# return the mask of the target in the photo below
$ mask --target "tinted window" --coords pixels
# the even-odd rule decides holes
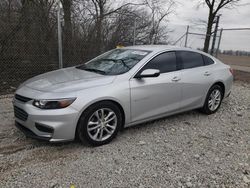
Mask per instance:
[[[205,65],[209,65],[214,64],[214,61],[210,58],[204,55],[203,56],[204,59]]]
[[[175,52],[167,52],[159,55],[154,58],[148,63],[145,65],[141,71],[145,70],[146,69],[156,69],[160,70],[161,73],[164,73],[173,71],[177,70],[177,68],[176,57]]]
[[[183,64],[183,68],[185,69],[197,67],[205,65],[204,64],[203,59],[201,54],[193,52],[183,51],[182,52],[178,52]]]

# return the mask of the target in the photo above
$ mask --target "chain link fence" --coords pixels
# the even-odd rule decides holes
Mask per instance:
[[[57,13],[57,6],[54,4],[44,4],[28,3],[28,1],[23,5],[16,3],[9,7],[8,4],[4,4],[5,1],[1,1],[0,4],[0,95],[14,92],[19,84],[32,77],[50,71],[55,70],[59,68],[58,48]],[[63,67],[73,66],[85,62],[89,59],[97,55],[101,52],[115,47],[121,41],[128,41],[121,43],[125,45],[133,45],[134,28],[133,30],[134,22],[127,18],[127,25],[122,24],[115,28],[116,24],[101,29],[106,33],[107,38],[102,38],[103,44],[96,43],[96,35],[92,34],[96,29],[91,20],[80,21],[76,24],[72,21],[71,25],[62,22],[62,51]],[[170,36],[173,40],[172,44],[180,46],[185,46],[197,49],[202,49],[205,36],[205,31],[204,26],[200,27],[195,25],[189,27],[189,31],[186,33],[186,26],[169,26],[169,29],[173,28],[175,36]],[[237,31],[224,31],[222,36],[220,53],[224,49],[229,46],[236,47],[232,50],[241,50],[250,51],[249,45],[245,46],[242,44],[250,44],[250,31],[245,31],[244,36]],[[219,33],[218,32],[215,47],[218,46]],[[175,28],[179,28],[179,31],[175,31]],[[125,36],[129,38],[125,39],[121,39]],[[121,32],[126,32],[120,36]],[[235,40],[229,40],[230,37]],[[109,22],[105,21],[106,25]],[[49,3],[51,1],[45,1]],[[61,19],[63,20],[63,14]],[[113,33],[110,31],[116,31]],[[126,26],[129,28],[124,28]],[[109,42],[104,42],[109,40]]]
[[[3,94],[12,93],[21,83],[30,78],[43,73],[54,70],[59,68],[58,55],[58,48],[57,13],[56,6],[52,6],[46,5],[46,8],[40,7],[41,4],[30,3],[28,1],[23,5],[13,2],[19,2],[14,0],[9,8],[4,2],[0,2],[0,95]],[[72,30],[69,36],[68,34],[68,30],[62,23],[63,59],[64,67],[72,66],[81,63],[90,57],[85,56],[82,52],[85,47],[82,41],[76,37],[72,38]]]
[[[45,24],[46,20],[39,16],[35,9],[30,9],[26,12],[25,8],[19,9],[17,4],[17,8],[11,8],[7,11],[6,9],[0,11],[0,67],[1,72],[0,81],[0,94],[13,92],[19,84],[27,79],[39,74],[52,70],[56,69],[58,67],[57,46],[57,40],[55,34],[51,31],[55,30],[55,27],[49,27]]]
[[[237,56],[249,56],[250,52],[250,28],[219,28],[218,30],[215,38],[214,51],[213,55],[217,57],[217,53],[220,54],[225,54]],[[206,32],[205,26],[191,25],[186,26],[182,25],[182,26],[175,25],[173,26],[177,28],[178,37],[177,38],[175,34],[175,40],[171,43],[178,46],[179,46],[202,50],[203,49]],[[211,35],[210,43],[209,47],[209,53],[211,53],[212,44],[214,36],[214,31]]]

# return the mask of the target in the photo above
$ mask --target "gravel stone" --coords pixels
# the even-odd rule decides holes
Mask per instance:
[[[250,183],[250,177],[249,179],[246,175],[245,177],[244,175],[243,180],[245,183]]]
[[[69,187],[73,184],[76,188],[81,187],[194,187],[202,187],[249,188],[250,184],[250,135],[250,83],[235,82],[230,97],[225,99],[217,113],[207,116],[195,110],[172,116],[155,121],[128,128],[118,134],[117,138],[110,144],[98,147],[92,147],[75,142],[53,144],[26,138],[14,125],[12,102],[12,95],[0,96],[0,187],[19,187],[23,188],[36,187]]]
[[[191,182],[188,182],[186,183],[187,187],[190,187],[188,188],[192,187],[192,183]]]
[[[196,154],[193,156],[197,159],[199,159],[201,157],[197,154]]]
[[[137,144],[141,145],[145,145],[147,143],[144,141],[139,141],[139,143]]]

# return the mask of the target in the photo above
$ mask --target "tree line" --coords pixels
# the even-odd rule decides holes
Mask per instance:
[[[63,13],[62,18],[63,54],[64,60],[67,66],[71,65],[76,61],[88,60],[104,51],[114,48],[118,44],[126,45],[139,44],[157,44],[162,43],[167,44],[169,39],[168,34],[167,20],[168,16],[174,12],[175,2],[171,0],[142,0],[135,3],[127,3],[126,1],[104,0],[61,0]],[[15,58],[27,61],[32,61],[39,56],[45,60],[56,59],[57,55],[57,0],[0,0],[0,54],[1,58]]]
[[[175,9],[178,4],[173,0],[140,0],[134,1],[108,0],[0,0],[0,54],[1,58],[25,59],[25,61],[34,61],[39,55],[41,59],[55,61],[57,55],[57,3],[60,1],[62,5],[63,14],[61,19],[63,20],[63,29],[62,33],[63,39],[63,56],[66,66],[72,65],[75,61],[86,60],[91,58],[103,52],[113,48],[118,44],[128,45],[137,44],[168,44],[170,28],[168,26],[168,17],[175,13]],[[219,12],[223,8],[230,8],[236,5],[241,0],[196,0],[199,6],[206,6],[208,10],[207,31],[203,50],[208,53],[209,47],[209,43],[213,30],[213,25]]]
[[[58,1],[60,1],[63,14],[61,16],[62,24],[63,58],[64,67],[72,66],[78,64],[83,63],[101,53],[114,48],[119,44],[126,46],[136,44],[168,44],[170,40],[169,32],[173,31],[168,26],[169,20],[171,15],[175,16],[179,14],[175,11],[177,6],[182,6],[178,1],[170,0],[138,0],[134,1],[130,0],[0,0],[0,93],[6,90],[11,91],[23,81],[38,74],[58,68],[57,12],[58,6]],[[213,25],[218,14],[221,9],[235,6],[241,0],[195,0],[199,6],[204,6],[208,8],[207,34],[204,43],[203,51],[208,52],[210,38],[213,31]]]
[[[228,55],[239,56],[250,56],[250,52],[249,51],[245,51],[237,50],[236,51],[232,50],[224,50],[219,52],[222,54]]]

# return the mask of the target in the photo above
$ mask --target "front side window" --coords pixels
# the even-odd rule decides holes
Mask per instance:
[[[160,70],[160,73],[163,73],[175,71],[177,70],[177,65],[175,52],[165,52],[155,57],[143,67],[143,68],[140,72],[147,69],[156,69]]]
[[[177,52],[180,58],[181,58],[182,64],[183,69],[187,69],[192,68],[199,67],[204,65],[203,59],[201,54],[195,52],[183,51],[179,51],[181,52]]]
[[[140,61],[151,52],[149,51],[144,50],[124,49],[116,49],[102,55],[97,58],[90,61],[85,64],[76,67],[76,68],[88,71],[94,72],[105,75],[117,75],[122,74],[128,71],[132,68]]]

